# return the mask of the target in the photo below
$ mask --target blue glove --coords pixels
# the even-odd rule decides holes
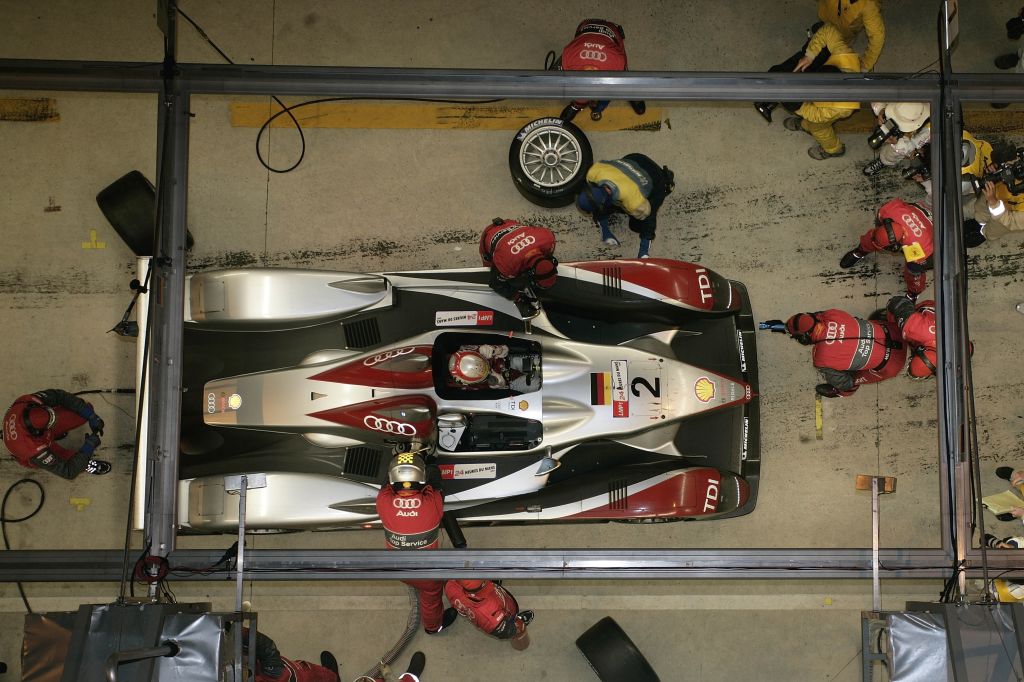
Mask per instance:
[[[86,436],[83,444],[78,451],[90,457],[101,443],[100,439],[94,432]]]

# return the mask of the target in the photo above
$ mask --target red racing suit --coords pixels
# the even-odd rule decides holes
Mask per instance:
[[[618,24],[601,19],[585,19],[578,25],[573,39],[563,50],[561,61],[561,70],[569,70],[624,71],[628,69],[622,29]],[[579,110],[587,106],[590,100],[575,100],[574,103]],[[604,102],[597,110],[602,110],[608,103]]]
[[[935,303],[930,300],[920,302],[916,306],[905,297],[899,296],[890,300],[887,308],[901,330],[901,334],[911,355],[909,373],[913,378],[924,378],[934,375],[937,364]]]
[[[826,381],[837,389],[845,396],[852,395],[860,385],[879,382],[897,375],[903,369],[906,359],[906,350],[895,321],[891,319],[885,321],[863,320],[836,308],[813,313],[816,322],[810,334],[813,365],[820,370]]]
[[[397,550],[415,550],[434,549],[439,546],[439,535],[443,512],[443,495],[440,490],[429,484],[414,493],[398,494],[386,482],[381,488],[376,500],[376,509],[384,528],[387,548]],[[444,608],[442,598],[444,580],[403,580],[404,583],[416,589],[419,595],[419,606],[421,621],[426,630],[435,631],[441,628]]]
[[[906,261],[903,274],[908,293],[916,296],[923,292],[927,284],[926,271],[932,267],[932,257],[934,249],[934,233],[930,210],[919,204],[906,202],[900,199],[893,199],[882,206],[878,211],[876,227],[869,230],[860,238],[859,250],[865,254],[885,249],[893,244],[887,237],[881,245],[875,239],[881,234],[886,222],[891,220],[891,226]]]
[[[557,262],[553,256],[557,240],[551,230],[545,227],[523,225],[513,220],[496,219],[482,233],[479,244],[479,251],[482,265],[491,267],[490,286],[506,298],[513,299],[516,293],[532,284],[548,288],[554,283]]]
[[[60,445],[57,441],[64,438],[68,432],[85,424],[95,413],[90,404],[68,392],[60,389],[48,389],[36,393],[23,395],[16,399],[5,415],[3,421],[3,438],[4,444],[16,460],[24,467],[45,469],[69,480],[74,478],[86,468],[92,456],[91,452],[73,451]],[[24,417],[25,411],[30,404],[46,406],[52,411],[53,417],[41,435],[33,435],[29,430]]]
[[[523,621],[518,618],[519,608],[517,601],[507,590],[489,580],[449,580],[445,586],[445,593],[450,604],[476,627],[486,634],[501,639],[510,639],[525,628]]]
[[[276,676],[270,676],[258,671],[255,677],[255,682],[339,682],[339,676],[332,671],[319,665],[300,660],[293,660],[282,657],[280,659],[284,666],[282,672]]]

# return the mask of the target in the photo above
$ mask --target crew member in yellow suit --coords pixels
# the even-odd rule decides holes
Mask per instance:
[[[879,57],[885,41],[885,27],[883,22],[879,0],[818,0],[818,17],[823,22],[832,24],[839,30],[844,42],[852,46],[856,37],[862,31],[866,32],[868,43],[861,62],[861,69],[866,72],[873,69]]]
[[[796,116],[787,117],[784,121],[785,128],[792,131],[802,130],[811,134],[819,144],[808,149],[809,156],[817,161],[841,156],[845,153],[845,149],[834,129],[834,122],[850,117],[860,106],[860,102],[804,102],[796,112]],[[825,65],[833,66],[846,73],[859,73],[861,61],[859,57],[844,40],[838,28],[825,22],[814,34],[808,44],[804,54],[793,71],[801,72],[807,69],[823,49],[828,49],[830,53]]]

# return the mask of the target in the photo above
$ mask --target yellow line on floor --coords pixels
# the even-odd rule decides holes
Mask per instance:
[[[50,122],[59,121],[60,117],[56,107],[56,100],[51,98],[0,98],[0,121],[25,122]]]
[[[517,130],[530,121],[547,116],[558,116],[561,104],[542,106],[503,102],[492,104],[448,104],[405,102],[333,102],[300,107],[292,112],[304,128],[410,129]],[[662,110],[651,106],[643,116],[636,115],[628,104],[613,103],[604,112],[601,121],[591,121],[587,111],[581,112],[574,122],[586,131],[657,130],[661,128]],[[230,106],[232,127],[260,127],[272,114],[282,110],[278,104],[234,102]],[[281,115],[271,123],[271,127],[288,128],[294,125],[287,115]]]
[[[815,404],[815,428],[816,440],[823,440],[823,427],[822,404],[822,397],[816,395]]]

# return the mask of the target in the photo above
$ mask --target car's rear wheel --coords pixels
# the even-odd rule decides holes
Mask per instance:
[[[509,165],[511,174],[520,193],[532,203],[549,208],[565,206],[573,202],[586,180],[586,174],[593,162],[592,148],[584,133],[576,125],[554,117],[534,120],[522,128],[515,136],[509,150]]]
[[[576,639],[576,644],[602,682],[660,682],[660,679],[643,655],[613,618],[605,617]]]

